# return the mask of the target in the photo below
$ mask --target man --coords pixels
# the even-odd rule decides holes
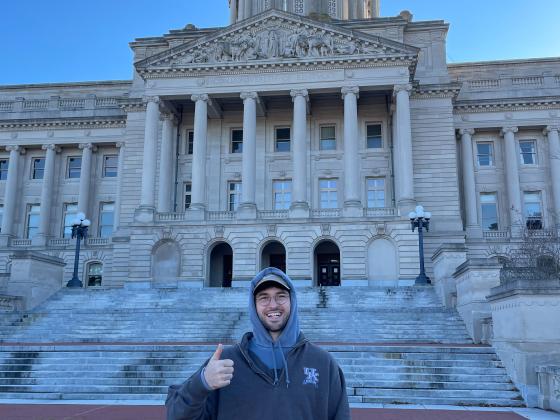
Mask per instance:
[[[225,348],[220,344],[211,358],[183,384],[170,386],[166,403],[168,420],[259,420],[263,419],[302,420],[348,420],[350,416],[343,373],[329,353],[308,342],[299,329],[296,292],[290,278],[278,268],[267,268],[256,275],[251,282],[249,308],[253,332],[246,333],[239,344]]]

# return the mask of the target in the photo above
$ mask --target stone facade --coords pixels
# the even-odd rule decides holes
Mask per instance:
[[[447,65],[445,47],[448,24],[441,21],[415,22],[407,12],[393,18],[378,18],[378,1],[268,1],[231,0],[232,24],[225,28],[201,29],[189,27],[155,38],[138,39],[132,43],[135,75],[132,81],[6,86],[0,86],[0,197],[2,224],[0,236],[0,272],[11,272],[11,254],[22,249],[44,253],[66,261],[63,283],[71,277],[75,244],[68,236],[70,222],[77,211],[83,211],[93,222],[80,258],[79,275],[87,287],[189,287],[243,285],[263,266],[280,265],[301,285],[410,285],[418,273],[418,236],[410,230],[408,212],[420,203],[433,213],[430,232],[425,235],[428,274],[441,283],[438,290],[448,304],[452,301],[454,268],[469,258],[485,258],[494,246],[514,243],[528,216],[534,227],[555,227],[560,209],[560,144],[558,134],[560,119],[560,58]],[[449,259],[436,249],[465,249]]]

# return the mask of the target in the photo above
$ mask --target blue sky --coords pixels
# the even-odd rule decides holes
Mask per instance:
[[[128,43],[138,37],[157,36],[192,23],[200,27],[222,26],[227,24],[229,14],[226,0],[4,0],[0,8],[0,85],[11,84],[131,79],[131,54]],[[416,21],[442,19],[451,24],[448,40],[448,62],[455,62],[560,56],[560,0],[554,0],[446,0],[381,0],[381,16],[394,16],[404,9],[411,10]]]

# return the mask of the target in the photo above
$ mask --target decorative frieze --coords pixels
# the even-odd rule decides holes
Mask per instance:
[[[33,131],[49,129],[71,129],[104,128],[124,128],[126,125],[126,120],[121,117],[116,118],[112,117],[107,118],[77,119],[60,119],[38,120],[26,120],[4,121],[0,121],[0,130],[14,130]]]
[[[486,100],[476,101],[459,101],[454,106],[454,111],[458,113],[470,113],[493,112],[515,111],[522,110],[537,110],[560,109],[560,99],[556,98],[547,98],[539,100],[536,100],[532,98],[525,98],[514,101],[507,102],[505,101],[490,101]]]

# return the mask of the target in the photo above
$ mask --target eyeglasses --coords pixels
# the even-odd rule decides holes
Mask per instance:
[[[262,306],[266,306],[270,304],[273,298],[278,305],[282,305],[286,304],[289,300],[289,295],[285,294],[280,294],[282,295],[277,295],[273,296],[263,295],[256,298],[257,305],[258,304]]]

